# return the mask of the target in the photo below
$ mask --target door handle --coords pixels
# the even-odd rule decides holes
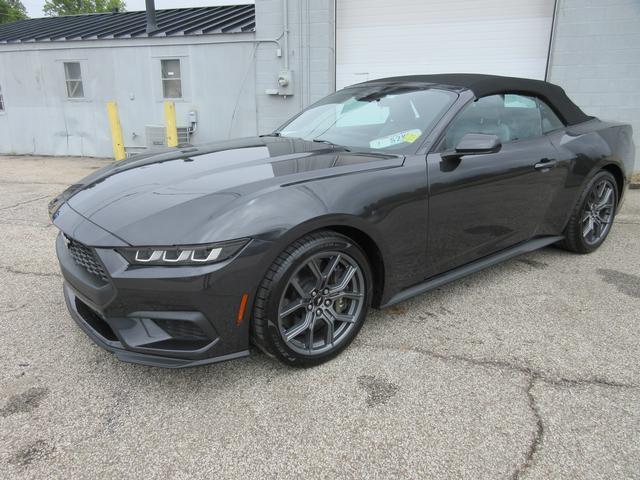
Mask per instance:
[[[543,158],[540,162],[535,164],[533,168],[540,170],[547,170],[552,168],[559,162],[555,159]]]

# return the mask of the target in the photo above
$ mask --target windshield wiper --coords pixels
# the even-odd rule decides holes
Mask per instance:
[[[273,133],[259,135],[259,137],[281,137],[281,133],[277,132],[273,132]]]
[[[333,146],[334,147],[342,149],[348,152],[350,152],[351,151],[347,148],[341,145],[339,145],[327,140],[316,138],[315,138],[311,141],[318,143],[322,143]]]

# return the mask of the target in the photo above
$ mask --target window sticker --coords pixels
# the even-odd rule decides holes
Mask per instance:
[[[387,147],[404,143],[412,143],[416,141],[421,135],[422,131],[418,129],[413,129],[400,132],[373,140],[370,143],[370,148],[377,149],[387,148]]]

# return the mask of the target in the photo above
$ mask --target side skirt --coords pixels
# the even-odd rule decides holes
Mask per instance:
[[[396,294],[386,303],[379,308],[385,308],[396,304],[466,276],[525,253],[537,250],[562,240],[564,236],[546,236],[527,241],[499,252],[472,262],[457,268],[431,278],[419,284],[413,286]]]

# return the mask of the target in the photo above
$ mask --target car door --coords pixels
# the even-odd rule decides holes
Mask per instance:
[[[486,96],[469,104],[451,122],[435,152],[427,155],[427,163],[429,187],[428,238],[428,270],[431,277],[532,238],[539,234],[553,197],[562,186],[566,175],[566,166],[557,161],[557,151],[543,132],[540,108],[537,99],[515,94]],[[467,133],[480,133],[498,135],[502,145],[498,152],[475,155],[465,155],[457,159],[443,159],[441,153],[455,149],[455,145]]]

